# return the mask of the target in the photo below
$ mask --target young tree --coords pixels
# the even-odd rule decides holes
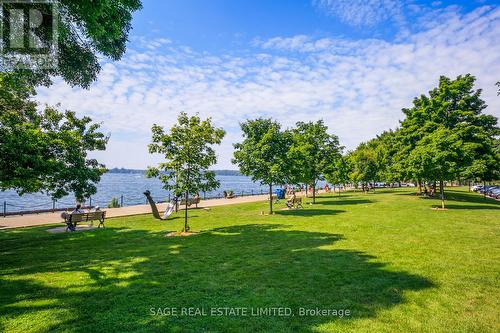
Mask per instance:
[[[349,175],[352,171],[351,165],[349,164],[349,160],[347,156],[341,156],[332,163],[332,167],[328,168],[324,174],[325,178],[329,183],[336,184],[341,184],[345,187],[347,182],[349,182]],[[340,195],[340,187],[339,189],[339,197]]]
[[[394,147],[396,143],[396,132],[391,130],[386,131],[365,143],[361,143],[355,151],[351,153],[351,161],[354,162],[355,169],[351,170],[354,177],[358,178],[358,181],[366,182],[387,181],[393,181],[396,176],[393,159],[396,152]]]
[[[329,170],[334,162],[341,157],[341,146],[340,148],[338,137],[327,133],[327,126],[324,125],[322,120],[315,122],[297,122],[296,127],[291,130],[292,144],[289,151],[289,159],[297,182],[302,182],[311,185],[313,189],[313,205],[315,202],[317,181],[324,179],[323,174]]]
[[[285,183],[289,174],[289,164],[287,160],[287,155],[291,141],[288,133],[280,130],[280,124],[270,119],[264,119],[260,118],[255,120],[248,120],[240,125],[243,133],[243,142],[234,144],[235,151],[232,162],[238,166],[241,173],[252,178],[253,181],[258,181],[269,186],[269,213],[273,214],[272,201],[272,188],[274,184],[281,184]]]
[[[163,154],[166,161],[161,163],[156,167],[149,167],[147,171],[147,177],[159,177],[165,190],[175,190],[177,194],[183,193],[186,203],[185,207],[184,232],[189,231],[188,220],[188,206],[189,194],[216,189],[221,184],[216,180],[214,171],[209,171],[208,168],[216,163],[216,155],[212,145],[220,144],[225,134],[224,129],[214,127],[210,118],[202,121],[198,115],[189,117],[186,113],[182,112],[178,117],[178,123],[172,127],[169,133],[165,133],[163,128],[155,124],[152,128],[152,142],[149,146],[149,152]]]
[[[349,154],[349,163],[353,166],[349,177],[355,182],[362,182],[363,192],[367,187],[367,183],[375,181],[377,176],[377,165],[375,155],[373,150],[369,147],[367,143],[361,143],[355,150]]]
[[[388,182],[392,182],[396,179],[400,179],[398,173],[394,171],[394,157],[396,153],[397,141],[397,131],[388,130],[379,135],[374,139],[370,140],[368,144],[370,148],[374,150],[377,169],[377,180]]]
[[[74,193],[76,198],[81,201],[96,192],[96,183],[100,181],[100,176],[105,172],[105,168],[94,159],[87,159],[87,152],[95,150],[104,150],[108,139],[103,133],[99,132],[99,124],[92,123],[90,117],[77,118],[74,112],[69,111],[61,112],[52,107],[46,107],[41,111],[37,111],[37,104],[30,99],[32,88],[21,86],[14,90],[11,85],[5,85],[5,76],[0,74],[0,189],[5,190],[10,188],[16,190],[20,194],[37,192],[41,191],[51,195],[54,199],[58,199],[70,193]]]

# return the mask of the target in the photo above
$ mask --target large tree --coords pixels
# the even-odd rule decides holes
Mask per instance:
[[[57,6],[56,41],[53,40],[54,36],[53,32],[52,7],[44,3],[18,3],[8,2],[4,4],[2,17],[4,29],[4,36],[9,36],[10,7],[29,6],[29,9],[38,9],[44,18],[40,26],[30,31],[40,41],[41,45],[51,45],[56,42],[55,55],[55,66],[39,66],[34,63],[25,63],[22,69],[18,66],[10,69],[15,71],[16,75],[24,77],[25,81],[35,86],[40,84],[49,85],[51,76],[59,76],[72,86],[88,87],[96,78],[100,70],[99,57],[103,56],[118,61],[124,54],[129,32],[131,28],[132,13],[141,8],[141,2],[137,0],[101,0],[97,1],[87,0],[60,0],[56,2]],[[19,53],[19,49],[4,48],[4,52]]]
[[[440,180],[435,178],[433,174],[422,174],[409,163],[415,159],[409,159],[410,154],[425,137],[433,134],[436,130],[444,128],[453,132],[463,144],[463,154],[456,169],[464,174],[473,175],[480,177],[491,173],[496,163],[485,162],[482,168],[476,163],[484,158],[492,148],[490,143],[500,133],[497,124],[497,119],[493,116],[482,113],[486,106],[485,102],[481,99],[481,89],[475,90],[474,85],[475,80],[474,76],[468,74],[463,76],[459,76],[454,80],[441,76],[437,87],[430,91],[428,96],[423,95],[414,99],[413,107],[408,109],[402,109],[406,116],[402,123],[399,137],[400,147],[399,151],[396,155],[399,164],[403,166],[408,176],[416,179],[423,177],[429,180]]]
[[[92,123],[89,117],[78,118],[73,111],[59,111],[54,107],[44,107],[41,111],[37,111],[37,103],[30,98],[34,90],[28,86],[18,85],[11,85],[8,81],[16,78],[9,75],[0,75],[0,189],[5,190],[11,188],[16,190],[20,194],[42,191],[57,199],[73,192],[78,200],[82,200],[96,192],[96,184],[105,170],[103,165],[99,164],[95,159],[87,158],[87,152],[95,150],[104,150],[108,138],[103,133],[99,132],[99,124]]]
[[[100,69],[98,59],[102,57],[117,61],[124,53],[133,12],[141,7],[140,0],[112,0],[90,1],[59,0],[57,4],[58,14],[57,31],[56,66],[42,67],[27,62],[24,67],[4,68],[0,76],[0,189],[12,188],[21,193],[42,191],[47,192],[57,198],[72,191],[80,200],[96,191],[93,183],[97,182],[104,169],[96,160],[86,158],[87,151],[104,149],[107,139],[98,130],[98,125],[92,124],[89,117],[78,119],[73,112],[59,112],[54,107],[40,111],[33,99],[36,87],[40,85],[50,86],[52,76],[58,76],[71,85],[86,88],[95,80]],[[49,15],[50,7],[43,3],[19,3],[10,2],[4,3],[2,15],[4,37],[9,35],[9,6],[28,6],[39,9],[45,15]],[[43,19],[42,26],[32,31],[43,45],[49,43],[53,37],[51,20]],[[4,45],[3,52],[11,52]],[[9,39],[4,39],[0,42],[5,43]]]
[[[285,131],[281,131],[279,123],[270,119],[260,119],[248,120],[240,125],[243,133],[243,142],[234,144],[235,149],[233,163],[238,165],[241,173],[251,177],[253,181],[258,181],[269,186],[269,212],[271,215],[273,211],[272,204],[272,191],[273,185],[286,183],[289,174],[288,170],[290,166],[287,159],[287,155],[291,142],[289,132]]]
[[[475,134],[477,140],[464,143],[463,150],[463,156],[460,157],[462,161],[467,161],[467,163],[461,168],[459,176],[464,179],[484,182],[496,180],[500,178],[500,151],[498,151],[498,147],[499,139],[479,130]]]
[[[291,130],[292,145],[289,150],[289,160],[293,170],[292,172],[295,176],[295,182],[300,182],[310,185],[313,189],[313,203],[315,203],[317,181],[325,179],[323,175],[332,168],[335,161],[341,157],[341,149],[337,136],[327,133],[328,128],[324,124],[322,120],[315,122],[297,122],[296,127]]]
[[[214,172],[207,169],[216,163],[216,155],[212,145],[220,144],[226,132],[221,128],[214,127],[210,118],[202,121],[198,115],[190,116],[183,112],[178,116],[178,121],[167,134],[161,126],[155,124],[152,128],[152,142],[149,146],[149,152],[162,154],[166,160],[155,167],[149,167],[147,171],[147,177],[159,177],[165,189],[176,191],[176,195],[183,194],[185,198],[185,218],[183,231],[187,233],[189,229],[188,222],[188,207],[189,195],[203,191],[208,191],[218,188],[220,184],[216,179]]]
[[[393,155],[391,171],[392,175],[400,181],[413,181],[419,185],[421,182],[421,175],[414,173],[408,158],[410,154],[415,148],[419,141],[426,135],[434,130],[436,126],[429,127],[426,120],[428,116],[427,109],[430,102],[428,96],[423,95],[414,99],[412,108],[405,108],[402,110],[405,115],[405,117],[401,123],[401,127],[395,131],[395,140],[394,142],[395,150]],[[418,188],[417,193],[420,193],[420,188]]]
[[[463,143],[459,136],[454,131],[442,126],[419,141],[414,150],[410,153],[409,162],[416,174],[429,179],[438,180],[440,185],[440,196],[442,208],[445,209],[444,181],[455,179],[459,173],[461,160],[464,155]]]

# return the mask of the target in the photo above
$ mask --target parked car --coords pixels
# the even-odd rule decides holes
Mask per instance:
[[[487,194],[491,197],[496,199],[500,198],[500,187],[496,187],[494,188]]]
[[[485,185],[487,186],[482,186],[479,191],[482,194],[486,193],[487,195],[488,193],[493,187],[492,185]]]
[[[492,192],[500,189],[500,186],[492,186],[488,188],[487,193],[487,194],[491,194]]]
[[[471,190],[475,192],[477,192],[484,187],[482,186],[484,185],[475,185],[471,187]]]

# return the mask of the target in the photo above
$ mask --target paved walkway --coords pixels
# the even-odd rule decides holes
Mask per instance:
[[[5,217],[0,217],[0,230],[5,229],[37,226],[55,223],[60,223],[63,221],[61,217],[61,212],[56,212],[54,213],[47,213],[9,216]],[[242,203],[264,201],[269,197],[266,195],[256,195],[254,196],[237,197],[232,199],[216,199],[202,200],[198,206],[200,208]],[[151,208],[149,204],[145,205],[137,205],[118,208],[111,208],[105,209],[107,218],[151,213]],[[161,213],[166,209],[166,203],[156,205]]]

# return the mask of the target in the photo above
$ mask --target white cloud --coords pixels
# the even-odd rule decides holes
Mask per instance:
[[[132,36],[131,39],[132,43],[133,43],[140,47],[150,50],[155,50],[160,48],[165,45],[171,44],[173,42],[169,39],[163,37],[150,39],[143,36]]]
[[[389,20],[393,20],[397,22],[401,22],[404,20],[403,13],[403,5],[401,1],[397,0],[313,0],[313,3],[320,8],[324,9],[329,14],[339,18],[342,22],[357,26],[372,26],[378,23]]]
[[[324,119],[332,132],[340,136],[341,142],[350,149],[384,130],[395,127],[402,116],[401,108],[410,106],[413,97],[426,92],[435,86],[440,75],[454,76],[470,72],[478,77],[477,87],[484,88],[483,97],[489,105],[487,112],[500,117],[500,97],[496,96],[494,83],[500,79],[500,10],[484,7],[466,15],[448,9],[426,23],[426,30],[394,43],[373,39],[355,41],[342,39],[316,39],[303,35],[254,41],[254,47],[235,54],[209,54],[196,52],[186,47],[178,47],[171,43],[153,51],[146,46],[130,45],[125,58],[119,62],[105,64],[97,82],[89,90],[73,89],[60,81],[48,89],[40,89],[38,100],[52,104],[61,102],[63,107],[77,111],[80,115],[89,114],[94,120],[104,122],[104,129],[112,134],[107,153],[98,155],[110,167],[119,166],[141,168],[158,160],[147,153],[151,124],[156,123],[171,127],[180,111],[213,117],[216,124],[225,128],[228,134],[218,152],[220,156],[218,167],[231,168],[232,144],[240,140],[239,121],[260,116],[271,116],[289,127],[297,121]]]

